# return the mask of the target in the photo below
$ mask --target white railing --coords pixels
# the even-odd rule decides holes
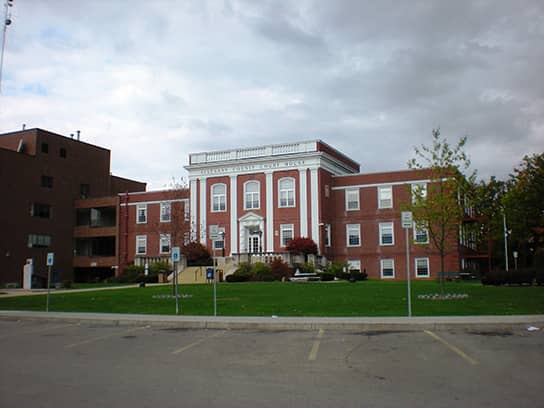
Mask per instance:
[[[190,154],[190,158],[189,160],[191,165],[222,161],[272,156],[288,154],[313,152],[317,151],[317,141],[309,141],[307,142],[299,142],[284,144],[232,149],[221,151],[198,153]]]

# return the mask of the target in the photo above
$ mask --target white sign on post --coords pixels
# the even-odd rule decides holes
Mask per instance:
[[[401,219],[402,227],[405,228],[412,228],[413,224],[413,215],[411,211],[404,211],[402,212],[401,213]]]
[[[171,258],[172,262],[179,262],[180,258],[180,247],[172,247],[172,249]]]
[[[47,254],[47,258],[46,265],[49,266],[53,266],[54,264],[54,253],[52,252],[48,253]]]

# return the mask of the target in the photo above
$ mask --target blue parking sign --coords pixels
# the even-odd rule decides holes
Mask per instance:
[[[54,253],[52,252],[48,253],[47,252],[47,257],[46,266],[53,266],[54,262]]]
[[[172,247],[172,252],[171,256],[172,262],[179,262],[180,258],[180,248],[178,247]]]
[[[207,268],[206,271],[206,279],[213,280],[214,278],[214,269],[212,268]]]

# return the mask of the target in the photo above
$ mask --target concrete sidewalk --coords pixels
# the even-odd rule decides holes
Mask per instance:
[[[202,316],[145,315],[125,314],[49,312],[7,311],[0,311],[0,320],[21,320],[54,322],[106,324],[116,326],[152,326],[194,329],[233,329],[276,330],[316,330],[321,328],[331,330],[364,331],[402,330],[409,331],[432,330],[505,330],[526,329],[533,326],[544,332],[544,315],[486,316],[454,316],[432,317],[356,317],[336,318],[326,317],[322,318],[314,317],[274,317]]]
[[[51,289],[51,294],[75,293],[82,292],[96,291],[111,290],[118,290],[131,288],[135,288],[139,287],[139,284],[126,284],[128,285],[112,286],[106,286],[93,288],[75,289]],[[47,294],[47,289],[22,289],[18,288],[16,289],[0,289],[0,298],[5,298],[21,296],[30,296]],[[151,284],[146,284],[146,286],[160,286],[173,285],[170,283],[155,283]]]

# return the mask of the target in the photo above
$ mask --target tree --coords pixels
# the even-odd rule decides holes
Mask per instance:
[[[286,247],[287,251],[294,254],[304,254],[305,256],[309,254],[318,254],[318,249],[316,243],[312,239],[304,237],[296,237],[290,241]]]
[[[213,260],[211,254],[208,248],[198,242],[190,242],[180,248],[181,252],[187,259],[187,263],[191,266],[199,265],[213,265]]]
[[[507,190],[502,201],[506,215],[508,227],[511,232],[510,237],[512,249],[519,252],[521,263],[527,266],[532,264],[534,254],[540,249],[544,248],[544,153],[524,157],[520,165],[515,168],[507,183]]]
[[[458,243],[459,227],[465,215],[464,209],[471,197],[470,187],[474,184],[475,172],[466,177],[462,172],[468,170],[471,162],[463,150],[468,137],[463,137],[452,147],[446,139],[441,137],[440,128],[432,130],[432,146],[423,145],[419,148],[415,148],[415,157],[408,162],[409,169],[427,169],[430,174],[430,182],[426,189],[419,187],[414,188],[412,200],[408,206],[413,213],[414,219],[417,224],[426,226],[431,243],[440,254],[440,273],[439,277],[442,295],[445,291],[445,280],[444,267],[446,254],[451,247],[457,248]]]

